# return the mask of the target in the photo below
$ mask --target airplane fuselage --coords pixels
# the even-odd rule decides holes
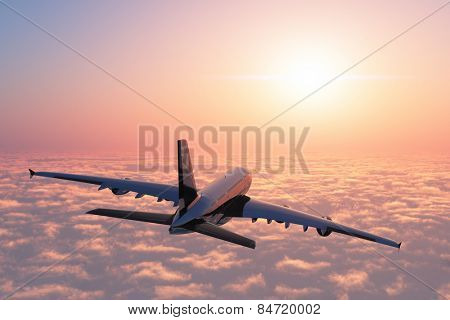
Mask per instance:
[[[209,222],[217,225],[221,225],[231,220],[231,217],[226,217],[216,210],[228,201],[239,195],[244,195],[249,189],[251,185],[252,179],[250,172],[243,168],[235,168],[215,180],[199,192],[198,197],[186,208],[181,208],[177,211],[169,232],[173,234],[191,232],[182,228],[182,225],[197,218],[202,218]]]

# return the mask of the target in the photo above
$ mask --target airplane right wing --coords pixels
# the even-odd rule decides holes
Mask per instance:
[[[401,244],[387,238],[381,237],[365,231],[350,227],[334,222],[329,218],[315,216],[307,213],[263,201],[252,199],[247,196],[238,196],[222,206],[224,215],[231,217],[240,217],[256,219],[260,218],[267,219],[268,222],[274,220],[281,223],[285,223],[287,228],[291,224],[302,225],[305,232],[310,227],[315,228],[320,235],[325,237],[333,233],[338,233],[366,240],[375,242],[400,249]]]

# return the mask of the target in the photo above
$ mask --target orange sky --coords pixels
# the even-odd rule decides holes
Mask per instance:
[[[99,2],[70,4],[48,1],[39,6],[15,2],[14,7],[184,122],[197,128],[203,125],[261,125],[441,5],[443,1],[381,1],[377,2],[335,1],[230,2],[174,2],[107,5]],[[450,93],[450,5],[431,18],[368,59],[342,77],[272,123],[276,126],[312,127],[304,149],[316,152],[448,152],[450,148]],[[0,10],[1,71],[0,97],[0,150],[5,152],[24,151],[61,152],[132,152],[136,150],[138,124],[177,126],[177,122],[3,6]]]

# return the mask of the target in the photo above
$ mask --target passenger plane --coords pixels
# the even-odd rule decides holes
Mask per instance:
[[[114,195],[122,195],[132,192],[136,193],[135,198],[141,198],[146,195],[157,197],[159,203],[163,200],[172,201],[178,208],[174,214],[169,214],[106,209],[95,209],[86,213],[90,214],[166,225],[169,225],[169,234],[182,234],[195,232],[243,246],[254,249],[256,245],[255,241],[221,227],[233,218],[251,218],[253,223],[260,219],[266,219],[268,224],[274,220],[279,223],[283,223],[287,229],[292,224],[302,225],[305,232],[311,227],[316,229],[318,234],[323,237],[327,237],[332,233],[338,233],[366,240],[393,247],[400,248],[401,243],[363,231],[333,222],[330,217],[320,217],[289,208],[254,199],[246,195],[251,186],[252,178],[251,174],[244,168],[235,168],[229,171],[202,189],[197,188],[193,173],[192,165],[186,140],[178,140],[178,186],[148,182],[72,174],[48,172],[36,172],[30,169],[30,177],[39,176],[73,181],[98,185],[100,190],[109,188]]]

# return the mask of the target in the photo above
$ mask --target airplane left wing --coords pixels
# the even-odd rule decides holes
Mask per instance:
[[[173,218],[174,214],[154,213],[122,210],[108,209],[98,208],[85,213],[88,214],[116,218],[143,222],[159,224],[166,225],[171,225]]]
[[[171,185],[148,182],[144,182],[126,179],[120,179],[92,176],[82,175],[51,172],[36,172],[30,169],[30,179],[34,176],[39,176],[59,179],[91,184],[100,185],[99,190],[108,188],[115,194],[119,195],[129,192],[136,192],[136,198],[139,198],[145,195],[153,196],[158,198],[158,201],[165,200],[174,202],[174,205],[178,205],[179,198],[178,187]]]
[[[327,236],[334,232],[375,242],[393,247],[400,248],[401,244],[390,239],[378,236],[361,230],[336,223],[327,218],[322,218],[296,210],[262,201],[249,198],[248,196],[239,196],[231,200],[223,208],[225,216],[236,217],[245,217],[255,219],[262,218],[270,221],[274,220],[281,223],[285,223],[287,228],[290,223],[295,224],[302,225],[305,232],[309,227],[316,228],[320,236]]]

